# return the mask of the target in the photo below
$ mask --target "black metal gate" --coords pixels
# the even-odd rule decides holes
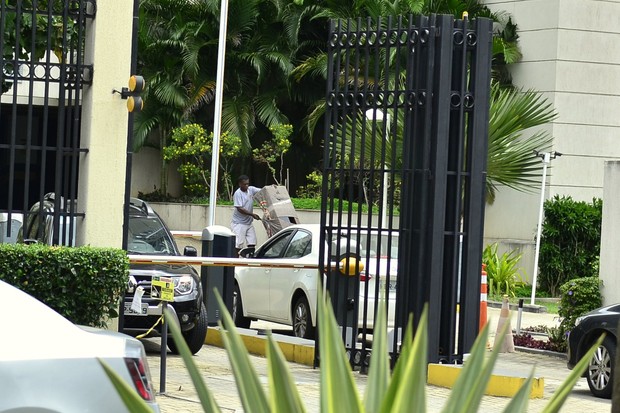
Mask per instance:
[[[386,294],[393,360],[397,357],[400,339],[410,313],[416,327],[425,304],[429,306],[429,362],[458,362],[474,343],[479,327],[481,265],[489,109],[492,23],[489,19],[456,20],[451,16],[433,16],[403,17],[369,20],[333,21],[330,33],[322,215],[324,256],[339,260],[349,254],[358,257],[364,268],[358,277],[343,276],[338,270],[327,271],[327,288],[353,364],[364,365],[368,358],[368,337],[374,317],[376,297]]]
[[[14,241],[17,235],[12,222],[23,219],[28,236],[35,238],[45,237],[45,225],[33,226],[35,222],[47,224],[48,230],[53,227],[51,244],[74,244],[73,236],[76,217],[85,215],[76,210],[75,203],[70,201],[77,199],[79,157],[88,151],[80,146],[81,94],[84,87],[91,84],[93,66],[84,64],[86,23],[95,17],[96,0],[26,0],[21,1],[0,2],[0,103],[0,241]],[[29,209],[38,201],[39,209]]]

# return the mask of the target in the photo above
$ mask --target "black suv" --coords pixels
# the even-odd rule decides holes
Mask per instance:
[[[153,276],[171,277],[174,285],[174,300],[169,307],[176,314],[184,337],[192,353],[197,353],[205,342],[208,324],[206,308],[203,300],[200,276],[194,268],[188,265],[170,264],[142,264],[130,266],[129,282],[124,302],[124,332],[133,335],[142,334],[153,326],[161,315],[160,299],[152,297],[151,281]],[[131,198],[129,213],[129,221],[127,250],[129,254],[176,256],[181,255],[170,232],[156,212],[145,202],[136,198]],[[197,256],[195,247],[186,246],[184,250],[184,256]],[[133,300],[140,301],[141,312],[137,312],[131,309]],[[173,340],[169,340],[168,345],[172,352],[177,353],[177,347]],[[141,288],[143,293],[141,301],[134,296]]]
[[[198,353],[205,341],[208,324],[206,308],[203,299],[201,280],[196,270],[191,266],[175,264],[131,264],[128,285],[124,300],[124,320],[123,333],[136,336],[146,333],[158,322],[162,312],[159,298],[152,296],[156,294],[151,288],[152,276],[168,277],[172,279],[174,286],[174,299],[168,307],[175,313],[187,344],[193,354]],[[145,201],[131,197],[129,209],[127,253],[132,254],[174,256],[181,255],[169,230],[156,212]],[[17,240],[24,242],[36,242],[51,243],[51,237],[54,203],[54,194],[48,194],[44,197],[43,214],[33,213],[29,214]],[[185,256],[197,256],[195,247],[188,246],[184,250]],[[178,349],[171,337],[168,341],[168,346],[173,353],[178,353]],[[149,334],[159,334],[161,330],[161,322]],[[38,212],[40,207],[38,201],[29,212]],[[40,216],[44,217],[44,226],[38,222]],[[61,221],[69,219],[61,216]]]

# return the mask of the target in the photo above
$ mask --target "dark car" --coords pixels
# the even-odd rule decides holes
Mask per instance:
[[[184,337],[193,354],[198,353],[205,341],[208,325],[206,307],[203,301],[201,280],[199,274],[192,266],[175,264],[141,264],[130,266],[130,276],[124,302],[124,332],[134,336],[142,334],[156,324],[161,315],[161,302],[150,285],[154,276],[171,278],[174,285],[174,301],[169,304],[178,319]],[[129,254],[176,256],[181,255],[169,230],[155,211],[145,202],[136,198],[131,198],[130,206],[127,250]],[[186,245],[183,256],[196,256],[198,251],[193,247]],[[173,340],[168,340],[168,345],[173,352],[177,353],[177,347]],[[161,322],[155,329],[160,332]],[[141,298],[135,296],[141,292]]]
[[[128,285],[124,300],[123,332],[136,337],[148,332],[150,336],[160,334],[162,325],[158,322],[162,313],[161,302],[150,285],[154,276],[170,278],[174,285],[174,299],[169,306],[176,316],[184,337],[193,355],[200,350],[205,341],[208,326],[206,307],[203,301],[202,287],[199,273],[192,266],[175,264],[131,264]],[[181,256],[178,248],[168,228],[156,212],[145,201],[131,197],[129,209],[127,253],[135,255]],[[53,239],[53,227],[54,193],[45,195],[42,207],[37,203],[32,207],[18,238],[21,242],[37,242],[51,244]],[[68,237],[69,228],[75,229],[76,225],[69,225],[69,217],[61,217],[60,228],[61,235],[59,244],[72,245],[76,237]],[[184,249],[185,256],[196,256],[198,251],[193,247],[189,246]],[[177,353],[179,349],[171,338],[167,343],[172,352]],[[42,208],[44,213],[38,213]]]
[[[603,333],[606,335],[603,341],[593,356],[584,375],[591,391],[594,396],[604,398],[611,398],[615,365],[615,359],[617,351],[618,324],[620,320],[620,304],[615,304],[594,310],[576,319],[576,326],[571,331],[568,338],[568,368],[572,369],[594,343]]]

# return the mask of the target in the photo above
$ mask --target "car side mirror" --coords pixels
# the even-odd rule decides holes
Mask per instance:
[[[195,247],[191,246],[185,246],[184,249],[183,255],[186,256],[193,257],[197,257],[197,250]]]
[[[255,248],[251,247],[247,247],[242,249],[239,251],[239,256],[245,258],[252,258],[256,255],[254,255],[255,251]]]

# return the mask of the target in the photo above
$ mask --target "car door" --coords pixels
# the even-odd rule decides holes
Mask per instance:
[[[308,290],[316,289],[316,278],[317,270],[304,268],[274,268],[271,272],[270,284],[269,288],[270,292],[270,314],[275,319],[288,322],[291,315],[292,296],[297,289],[302,289],[307,296],[309,294]],[[304,264],[313,263],[308,258],[311,252],[312,244],[312,234],[308,231],[299,228],[291,237],[286,249],[282,252],[281,257],[273,260],[277,262],[297,262],[300,266]],[[310,299],[313,297],[306,297]]]
[[[243,304],[248,316],[263,319],[271,319],[269,301],[270,293],[269,288],[272,269],[268,267],[261,266],[259,267],[240,267],[236,269],[236,277],[240,288]],[[276,235],[257,250],[254,258],[267,261],[280,258],[283,253],[286,249],[293,231],[287,231],[285,230]]]

